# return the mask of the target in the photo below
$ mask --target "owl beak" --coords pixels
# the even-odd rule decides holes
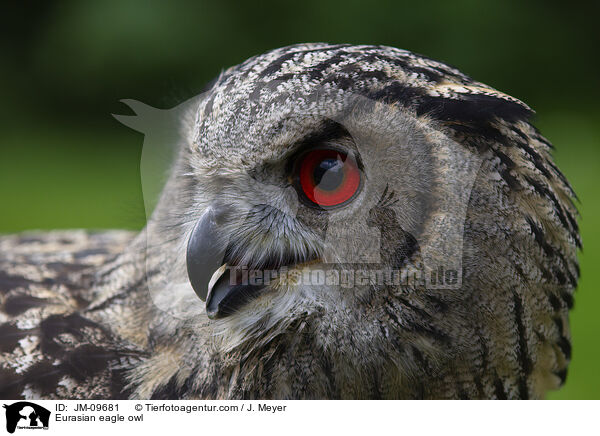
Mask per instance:
[[[219,231],[225,222],[227,213],[226,208],[211,205],[205,211],[196,224],[189,239],[187,249],[187,270],[189,279],[193,289],[201,300],[206,302],[206,312],[210,319],[220,318],[229,315],[256,296],[264,286],[257,284],[252,284],[243,283],[240,277],[230,271],[229,266],[224,261],[227,242],[219,237]]]
[[[208,294],[206,302],[206,312],[209,318],[214,319],[221,318],[230,315],[245,304],[254,298],[259,295],[264,286],[258,283],[253,284],[243,283],[238,271],[234,267],[232,271],[228,264],[224,264],[213,274],[208,287]]]
[[[205,211],[196,224],[192,232],[188,242],[186,258],[188,275],[191,285],[198,296],[202,301],[206,301],[209,288],[209,283],[213,274],[224,262],[225,248],[228,243],[222,241],[219,237],[219,227],[223,224],[224,218],[226,212],[224,208],[211,205]]]

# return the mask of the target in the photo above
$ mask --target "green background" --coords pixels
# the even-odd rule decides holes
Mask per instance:
[[[581,258],[582,275],[572,316],[573,358],[566,385],[549,398],[600,398],[600,346],[599,288],[600,208],[596,193],[600,171],[600,112],[598,3],[531,1],[446,1],[376,2],[305,0],[289,3],[273,1],[195,3],[117,0],[92,2],[71,1],[15,2],[0,7],[0,233],[34,229],[83,228],[142,228],[145,218],[139,179],[139,164],[143,137],[112,119],[111,113],[130,114],[119,99],[132,98],[160,108],[170,108],[194,95],[223,68],[272,48],[299,42],[338,42],[383,44],[408,49],[450,63],[475,78],[523,100],[537,111],[535,122],[545,136],[556,145],[555,159],[578,192],[584,248]]]

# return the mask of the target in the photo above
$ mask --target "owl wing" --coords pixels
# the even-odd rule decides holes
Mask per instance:
[[[122,398],[124,385],[119,368],[129,359],[135,359],[139,350],[117,338],[104,326],[81,312],[93,299],[91,285],[95,271],[122,252],[133,236],[130,232],[116,231],[93,233],[82,231],[63,231],[0,237],[0,398]]]

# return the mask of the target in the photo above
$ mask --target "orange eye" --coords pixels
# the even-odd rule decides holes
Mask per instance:
[[[342,205],[352,199],[359,189],[361,182],[361,173],[354,159],[346,154],[335,149],[318,149],[310,151],[302,158],[299,168],[299,183],[302,191],[310,202],[324,208]]]

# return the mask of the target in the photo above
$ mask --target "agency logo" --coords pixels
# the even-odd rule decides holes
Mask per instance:
[[[31,402],[22,401],[8,405],[4,405],[6,417],[6,428],[9,433],[14,433],[16,429],[41,429],[48,430],[49,422],[51,412],[43,407]]]

